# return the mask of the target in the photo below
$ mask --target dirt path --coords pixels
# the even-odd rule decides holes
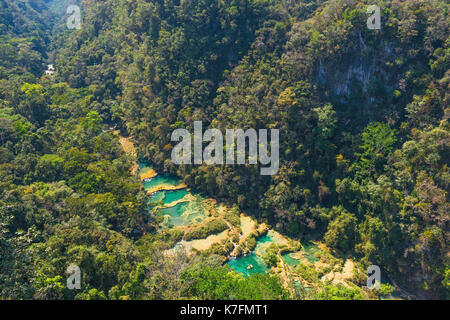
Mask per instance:
[[[119,137],[119,141],[125,153],[130,156],[133,160],[133,164],[130,170],[133,175],[137,174],[139,168],[136,160],[137,158],[137,153],[134,145],[132,141],[131,143],[131,138],[127,138],[120,135],[120,131],[118,130],[111,130],[113,134]]]

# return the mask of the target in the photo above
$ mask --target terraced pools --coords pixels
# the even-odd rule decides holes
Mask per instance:
[[[290,266],[295,266],[299,264],[300,264],[300,260],[297,259],[292,257],[292,253],[288,253],[290,252],[282,254],[282,259],[283,257],[284,262]]]
[[[160,210],[165,220],[162,223],[163,228],[184,227],[201,223],[207,217],[203,202],[205,199],[198,195],[192,195],[187,188],[182,188],[175,190],[170,189],[181,185],[181,181],[177,178],[166,174],[160,174],[153,178],[145,180],[144,185],[145,191],[158,190],[150,195],[150,200],[153,202],[161,201],[164,207]],[[229,260],[227,263],[232,269],[246,276],[254,274],[269,272],[270,268],[264,262],[260,256],[264,253],[267,247],[272,243],[285,244],[286,240],[281,237],[277,232],[271,230],[264,235],[258,238],[255,250],[247,256],[243,256]],[[304,248],[304,257],[312,263],[318,260],[314,255],[318,248],[313,244],[306,244]],[[289,265],[296,265],[301,262],[293,257],[289,252],[282,255],[284,261]],[[147,172],[149,167],[142,163],[139,163],[140,172]],[[186,201],[179,201],[186,198]],[[195,240],[200,242],[203,240]],[[177,203],[171,206],[168,205]]]
[[[232,269],[244,275],[244,276],[248,276],[252,274],[260,274],[269,271],[269,269],[262,259],[254,252],[246,256],[243,256],[229,260],[227,263]],[[248,267],[253,266],[252,269]]]
[[[154,178],[150,179],[149,180],[144,182],[144,188],[146,191],[155,188],[159,186],[175,186],[180,184],[181,182],[179,179],[165,174],[160,174]]]
[[[162,223],[167,227],[172,227],[187,226],[201,223],[206,217],[204,210],[200,207],[196,207],[193,203],[189,202],[183,202],[176,205],[172,207],[161,209],[162,215],[166,217],[168,224]]]
[[[181,190],[167,191],[160,191],[155,193],[150,196],[150,198],[153,202],[162,201],[163,205],[168,205],[176,201],[178,201],[182,199],[188,195],[190,193],[185,189],[179,189]]]
[[[203,199],[200,195],[193,196],[185,187],[175,190],[169,190],[173,187],[176,187],[182,185],[180,179],[166,174],[160,174],[155,177],[144,181],[144,187],[145,191],[160,190],[149,195],[152,202],[162,201],[163,206],[171,205],[170,204],[181,200],[189,195],[192,197],[190,201],[180,202],[175,205],[161,209],[161,213],[164,217],[163,226],[165,228],[184,226],[200,223],[206,218],[205,211],[203,207]],[[147,172],[149,167],[143,163],[139,163],[140,172]]]
[[[257,239],[257,244],[254,252],[247,256],[243,256],[230,260],[227,264],[234,270],[244,275],[267,272],[270,268],[267,266],[259,255],[264,254],[265,249],[272,243],[279,243],[280,241],[277,233],[271,230],[269,232]],[[302,250],[304,258],[313,264],[320,260],[313,255],[319,250],[317,245],[311,242],[306,242]],[[287,265],[292,266],[300,265],[301,261],[293,256],[293,252],[287,252],[282,255],[283,260]],[[248,269],[251,264],[253,268]]]
[[[164,205],[165,204],[169,204],[175,201],[178,201],[182,199],[190,193],[185,189],[180,189],[182,190],[167,191],[163,191],[163,192],[165,196],[163,200]]]
[[[253,274],[264,273],[269,271],[270,269],[264,262],[258,254],[263,254],[265,250],[270,244],[274,242],[272,234],[268,232],[264,235],[258,238],[256,246],[254,252],[253,252],[246,256],[242,256],[229,260],[227,263],[231,268],[240,273],[246,276]]]
[[[304,252],[303,256],[311,263],[313,264],[318,261],[319,261],[319,258],[315,257],[315,254],[318,250],[319,252],[319,247],[315,244],[314,243],[309,241],[309,242],[304,242],[302,251],[304,251]]]

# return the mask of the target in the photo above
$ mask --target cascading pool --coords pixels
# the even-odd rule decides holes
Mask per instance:
[[[232,269],[246,276],[253,274],[263,273],[267,272],[270,268],[266,265],[262,259],[256,252],[263,254],[267,246],[274,242],[274,240],[270,234],[266,233],[265,235],[259,237],[256,244],[255,251],[246,256],[241,256],[234,259],[229,260],[227,263]],[[248,269],[251,264],[253,268]]]
[[[180,184],[181,182],[178,178],[165,174],[161,174],[157,176],[156,177],[144,182],[144,189],[147,191],[162,185],[175,186]]]
[[[153,202],[162,201],[163,205],[168,205],[174,201],[178,201],[182,199],[188,195],[190,193],[185,189],[179,189],[181,190],[167,191],[160,191],[156,192],[150,196],[151,201]]]
[[[297,259],[292,257],[292,253],[287,252],[289,253],[284,253],[283,252],[282,257],[285,263],[291,266],[294,266],[300,264],[300,260]]]
[[[163,202],[165,205],[169,204],[175,201],[178,201],[182,199],[190,193],[185,189],[181,189],[181,190],[168,191],[164,191],[165,195]]]
[[[204,198],[198,195],[193,196],[186,188],[175,190],[160,190],[150,195],[149,201],[155,202],[162,201],[162,205],[168,205],[174,202],[182,199],[189,195],[192,196],[188,201],[180,202],[173,206],[160,209],[163,216],[165,216],[165,220],[162,224],[164,228],[188,226],[200,223],[207,217],[203,205]],[[273,231],[269,231],[264,235],[259,237],[254,251],[248,255],[229,260],[227,263],[231,268],[245,276],[252,274],[259,274],[267,272],[271,269],[265,264],[260,255],[264,254],[266,248],[272,243],[277,243],[277,239],[273,236]],[[166,174],[159,174],[159,175],[144,182],[144,188],[148,191],[163,186],[177,186],[181,184],[180,179]],[[282,256],[287,264],[298,264],[299,261],[289,256],[289,253]],[[139,163],[140,172],[148,172],[152,168],[143,163]],[[254,267],[249,268],[250,265]]]
[[[232,269],[246,276],[253,274],[259,274],[267,272],[269,268],[259,256],[253,252],[246,256],[242,256],[235,259],[230,259],[227,263]],[[250,269],[248,267],[251,265],[254,267]]]
[[[203,206],[203,198],[197,195],[189,201],[179,203],[171,207],[161,209],[161,214],[166,217],[166,221],[162,223],[166,228],[169,227],[188,226],[193,224],[200,223],[206,218],[205,212]],[[161,190],[156,192],[151,195],[149,201],[154,202],[162,201],[163,205],[167,205],[180,200],[191,194],[185,187],[177,190]],[[180,179],[167,174],[159,174],[158,176],[144,181],[144,189],[147,191],[163,186],[179,186],[181,183]],[[152,169],[146,164],[141,162],[139,165],[140,172],[146,172]]]
[[[319,260],[315,255],[316,252],[319,251],[319,247],[317,245],[310,241],[304,243],[302,251],[306,252],[303,255],[309,262],[313,264]]]

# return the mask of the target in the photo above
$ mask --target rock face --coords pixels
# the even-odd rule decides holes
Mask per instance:
[[[356,47],[338,61],[319,62],[315,71],[315,82],[329,98],[335,102],[343,104],[347,103],[350,96],[356,94],[364,101],[364,104],[368,104],[374,101],[374,95],[370,90],[372,85],[378,80],[390,86],[394,87],[402,77],[402,74],[395,74],[393,78],[388,79],[388,74],[393,75],[385,70],[386,66],[385,61],[394,60],[392,45],[386,43],[375,51],[370,50],[370,54],[366,51],[366,46],[359,35],[360,40]]]
[[[351,287],[350,286],[346,281],[346,279],[350,281],[353,277],[354,263],[351,259],[347,259],[341,271],[340,272],[336,270],[334,272],[333,270],[326,274],[321,278],[321,281],[324,282],[330,281],[335,285],[341,284],[347,287]]]
[[[187,188],[187,185],[183,183],[182,183],[178,185],[171,185],[165,184],[157,186],[146,191],[146,194],[149,195],[159,191],[166,191],[179,190]]]
[[[145,172],[140,174],[140,179],[143,181],[147,181],[157,176],[157,172],[153,169],[151,169]]]

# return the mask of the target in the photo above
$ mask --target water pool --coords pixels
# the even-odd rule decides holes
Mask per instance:
[[[244,276],[248,276],[252,274],[261,274],[267,272],[269,269],[262,259],[256,253],[252,253],[247,256],[242,256],[238,258],[230,260],[227,263],[232,269],[244,275]],[[248,268],[251,264],[254,268],[248,269]]]
[[[291,254],[293,253],[284,253],[283,252],[282,257],[285,263],[291,266],[294,266],[300,264],[300,260],[293,258]]]

